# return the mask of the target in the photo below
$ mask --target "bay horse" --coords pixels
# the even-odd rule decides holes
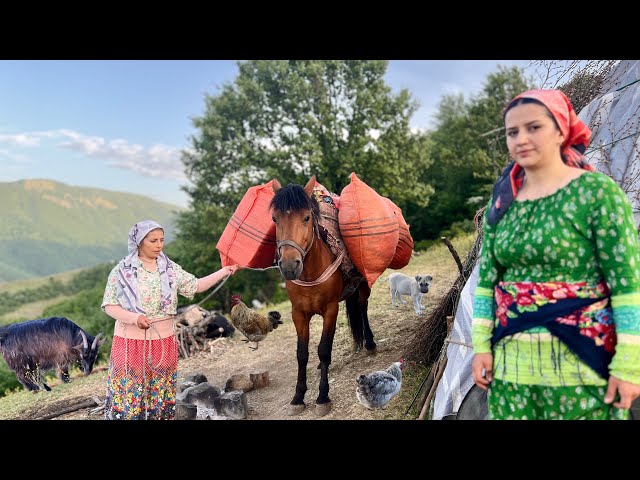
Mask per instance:
[[[301,414],[306,407],[304,399],[307,388],[307,373],[310,321],[313,315],[317,314],[323,317],[323,327],[318,349],[320,375],[319,394],[316,400],[315,412],[319,417],[328,414],[332,406],[329,396],[328,373],[340,301],[346,300],[346,312],[356,350],[361,350],[363,342],[368,353],[375,353],[376,347],[367,314],[368,301],[371,290],[360,274],[353,283],[344,278],[339,265],[343,256],[337,258],[320,236],[318,201],[311,197],[316,181],[315,174],[304,187],[292,183],[283,188],[276,178],[272,184],[275,195],[270,204],[272,218],[276,225],[277,263],[281,273],[286,281],[286,288],[292,307],[292,317],[297,333],[297,350],[298,372],[295,394],[288,408],[288,415]]]

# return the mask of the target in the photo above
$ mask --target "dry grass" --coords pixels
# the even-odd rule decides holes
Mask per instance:
[[[473,244],[462,252],[455,251],[460,255],[461,264],[458,269],[458,276],[447,293],[441,297],[441,301],[433,308],[428,311],[422,324],[416,332],[415,336],[410,341],[407,346],[407,358],[425,365],[431,365],[439,359],[447,332],[447,325],[446,320],[448,316],[454,317],[461,292],[476,262],[481,246],[481,237],[476,237]]]
[[[70,297],[71,296],[61,295],[50,299],[37,301],[22,305],[17,309],[0,316],[0,325],[20,321],[27,319],[34,319],[41,318],[44,310],[49,306],[60,302]]]
[[[391,307],[388,283],[381,281],[394,271],[388,270],[373,286],[368,310],[371,326],[378,346],[376,355],[368,355],[364,350],[353,354],[351,337],[342,303],[335,336],[329,377],[333,409],[324,419],[413,419],[417,417],[415,404],[409,415],[404,415],[428,370],[425,366],[409,363],[403,374],[403,386],[399,395],[392,399],[385,410],[367,410],[358,403],[355,396],[355,379],[359,374],[384,369],[405,355],[406,346],[424,320],[426,315],[416,316],[410,302],[398,308]],[[297,371],[295,352],[297,336],[291,318],[291,307],[289,301],[265,307],[265,311],[277,309],[281,312],[284,323],[261,342],[258,351],[250,350],[239,332],[232,338],[222,340],[211,346],[211,350],[180,361],[178,375],[180,379],[189,374],[198,372],[206,375],[209,382],[222,388],[231,375],[269,371],[270,385],[266,388],[248,392],[249,420],[274,419],[316,420],[313,407],[318,391],[317,364],[317,348],[322,327],[321,317],[312,318],[309,351],[307,409],[298,417],[287,417],[286,408],[294,393]],[[0,399],[0,419],[31,419],[59,411],[65,406],[72,405],[96,396],[104,397],[107,372],[101,371],[86,377],[75,375],[70,384],[61,384],[56,380],[51,382],[52,392],[32,393],[20,391]],[[409,275],[431,274],[434,279],[430,292],[422,300],[429,313],[449,291],[458,274],[456,265],[445,244],[434,247],[412,258],[408,266],[400,271]],[[473,235],[451,241],[463,260],[473,243]],[[89,408],[59,417],[65,419],[102,418],[88,415]]]

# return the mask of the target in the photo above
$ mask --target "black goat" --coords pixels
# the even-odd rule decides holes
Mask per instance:
[[[102,332],[94,337],[82,330],[78,325],[64,317],[53,317],[22,322],[0,327],[0,350],[10,369],[14,371],[21,384],[29,391],[40,391],[40,384],[48,391],[52,390],[42,379],[42,374],[49,370],[56,369],[56,373],[59,379],[66,383],[70,382],[68,368],[77,362],[86,375],[90,375],[97,356],[99,347],[104,343],[105,339],[101,339]]]

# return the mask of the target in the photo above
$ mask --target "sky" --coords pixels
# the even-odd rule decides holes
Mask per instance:
[[[179,187],[187,183],[179,153],[191,146],[190,137],[197,134],[191,119],[203,116],[205,94],[216,95],[222,85],[233,82],[238,72],[237,62],[231,60],[79,61],[0,61],[0,182],[10,182],[30,178],[51,179],[70,185],[136,193],[186,208],[189,198]],[[406,87],[421,104],[411,123],[412,128],[427,130],[433,127],[432,118],[442,97],[447,94],[462,93],[468,98],[480,92],[488,74],[496,71],[498,65],[527,67],[527,60],[390,60],[385,79],[395,93]]]

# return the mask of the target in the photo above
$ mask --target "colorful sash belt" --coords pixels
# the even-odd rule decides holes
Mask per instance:
[[[610,304],[610,292],[605,282],[601,281],[595,286],[582,282],[576,283],[554,282],[501,282],[495,287],[496,313],[496,323],[491,341],[493,346],[502,338],[536,327],[543,327],[568,346],[570,350],[602,377],[608,379],[609,375],[608,366],[615,352],[616,337]]]

